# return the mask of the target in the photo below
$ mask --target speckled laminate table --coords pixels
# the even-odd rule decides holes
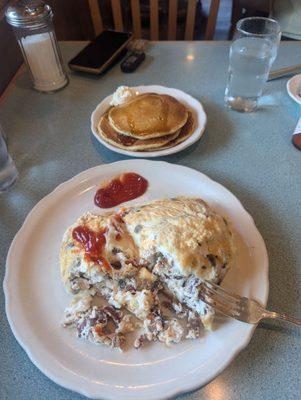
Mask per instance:
[[[90,114],[96,104],[120,85],[159,84],[182,89],[203,102],[208,118],[206,133],[198,143],[181,153],[163,158],[169,162],[186,165],[201,171],[230,189],[242,202],[253,217],[267,245],[270,261],[270,286],[269,307],[301,316],[300,304],[301,296],[301,153],[290,144],[290,137],[300,113],[300,106],[293,103],[286,93],[286,79],[268,83],[260,110],[251,114],[242,114],[227,110],[222,106],[228,60],[228,43],[217,42],[207,43],[178,42],[149,45],[147,59],[134,74],[122,74],[118,65],[101,77],[94,77],[70,74],[70,86],[51,96],[32,91],[26,74],[20,72],[0,101],[0,120],[8,137],[10,151],[20,171],[20,179],[10,191],[0,195],[0,241],[1,281],[4,275],[6,255],[11,241],[23,222],[26,215],[37,202],[58,185],[78,173],[93,166],[126,158],[111,152],[95,142],[90,133]],[[301,330],[287,325],[265,323],[259,325],[249,345],[222,374],[204,388],[179,398],[184,399],[228,400],[301,399]],[[0,334],[0,399],[56,399],[73,400],[84,398],[54,384],[35,367],[13,337],[4,313],[4,292],[0,296],[1,315]],[[274,67],[300,63],[301,43],[289,42],[281,45]],[[62,43],[63,56],[67,61],[82,47],[84,43]]]

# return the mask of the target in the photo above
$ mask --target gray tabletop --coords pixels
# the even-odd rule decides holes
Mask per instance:
[[[301,295],[301,153],[291,145],[290,136],[300,114],[300,108],[286,95],[286,79],[268,82],[260,111],[250,114],[242,114],[227,110],[222,106],[228,61],[228,44],[220,42],[204,43],[190,42],[153,44],[149,46],[146,60],[134,74],[122,74],[118,65],[99,78],[70,73],[70,84],[63,90],[52,95],[41,94],[31,90],[27,74],[20,73],[0,102],[0,120],[8,137],[10,150],[20,172],[20,178],[10,191],[0,195],[0,243],[1,281],[4,275],[6,255],[11,241],[28,213],[37,202],[61,183],[89,167],[127,158],[107,150],[93,139],[90,132],[90,115],[96,104],[120,85],[158,84],[182,89],[203,102],[208,117],[208,123],[205,134],[199,142],[183,152],[163,158],[167,161],[188,166],[200,171],[224,185],[236,195],[253,217],[266,243],[270,260],[270,286],[269,307],[301,317],[300,305]],[[300,367],[301,363],[301,331],[294,327],[276,323],[259,325],[248,347],[242,351],[232,364],[213,381],[198,391],[179,397],[183,399],[233,400],[301,399]],[[0,296],[1,315],[0,334],[0,399],[82,399],[83,397],[58,386],[43,375],[31,362],[14,338],[5,316],[3,292]],[[301,44],[289,42],[281,45],[274,67],[300,63]],[[63,43],[61,46],[65,60],[69,60],[82,47],[84,43]]]

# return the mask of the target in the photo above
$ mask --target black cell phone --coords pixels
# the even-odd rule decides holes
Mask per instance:
[[[92,41],[71,60],[67,63],[72,70],[88,72],[94,74],[99,74],[104,71],[125,48],[128,43],[132,38],[132,34],[124,32],[118,32],[109,30],[105,30]]]

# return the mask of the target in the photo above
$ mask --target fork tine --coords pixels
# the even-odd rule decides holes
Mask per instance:
[[[214,289],[205,284],[202,287],[203,291],[210,297],[214,299],[218,299],[221,303],[223,303],[228,306],[232,307],[234,310],[234,308],[238,311],[242,310],[241,309],[241,305],[239,301],[234,298],[233,298],[230,296],[225,296],[224,293]]]
[[[210,297],[205,295],[206,294],[201,293],[199,297],[203,302],[212,307],[216,310],[229,317],[233,318],[238,319],[240,315],[238,311],[234,311],[233,308],[225,306],[224,303],[222,303]]]
[[[232,299],[237,299],[235,300],[241,301],[242,297],[238,295],[231,292],[226,291],[225,289],[218,285],[208,281],[204,281],[204,285],[208,287],[210,287],[214,290],[222,293],[226,296]]]

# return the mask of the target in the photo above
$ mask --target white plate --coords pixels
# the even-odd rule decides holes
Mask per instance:
[[[181,143],[171,148],[153,151],[142,152],[123,150],[108,143],[100,137],[97,130],[97,126],[102,115],[107,111],[110,106],[109,104],[113,96],[111,95],[107,97],[96,107],[91,116],[91,127],[93,134],[98,141],[106,147],[115,152],[134,157],[155,157],[164,156],[178,152],[190,146],[194,143],[199,140],[203,133],[205,128],[207,118],[203,108],[200,102],[188,94],[178,89],[163,87],[165,86],[153,85],[146,86],[139,86],[132,88],[140,93],[154,92],[152,93],[167,94],[173,96],[185,105],[186,107],[190,109],[194,117],[195,123],[195,128],[193,134]]]
[[[287,85],[287,91],[289,95],[293,100],[301,105],[301,99],[300,95],[301,87],[301,74],[299,74],[292,77],[292,78],[288,80]]]
[[[235,197],[226,189],[201,173],[186,167],[166,163],[143,160],[127,160],[90,169],[65,182],[38,203],[30,213],[15,238],[8,253],[4,285],[7,316],[13,333],[32,361],[43,373],[58,384],[92,398],[133,400],[138,399],[161,399],[198,388],[212,379],[226,367],[242,348],[248,344],[255,327],[231,319],[218,323],[215,331],[205,333],[200,340],[185,341],[169,348],[160,343],[154,343],[138,351],[133,349],[122,353],[75,338],[74,331],[59,327],[63,312],[70,299],[60,281],[58,253],[63,232],[79,216],[86,211],[101,212],[93,204],[93,198],[96,190],[102,181],[127,171],[135,171],[149,180],[149,190],[140,198],[130,203],[144,202],[155,199],[180,195],[201,196],[214,208],[232,221],[238,253],[237,267],[229,271],[224,281],[224,286],[238,293],[255,298],[266,306],[268,291],[268,260],[265,245],[250,216]]]

